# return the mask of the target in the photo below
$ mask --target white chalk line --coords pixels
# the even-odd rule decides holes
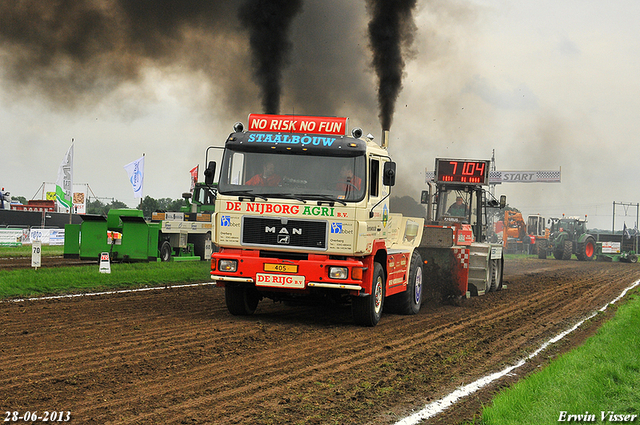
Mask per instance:
[[[637,280],[630,286],[623,290],[619,296],[569,329],[552,338],[543,344],[535,351],[525,358],[520,360],[514,365],[508,367],[500,371],[486,376],[455,390],[443,398],[428,404],[421,410],[395,423],[395,425],[415,425],[422,421],[437,415],[456,403],[457,401],[474,393],[492,382],[509,374],[514,370],[522,366],[528,361],[539,355],[543,351],[550,345],[559,341],[577,329],[585,322],[591,319],[599,312],[604,312],[609,306],[614,304],[624,297],[628,292],[640,284],[640,280]]]
[[[5,300],[1,302],[19,302],[32,301],[51,300],[93,296],[105,295],[109,295],[129,293],[150,291],[172,289],[176,289],[211,285],[215,285],[215,282],[203,282],[201,283],[175,285],[171,285],[121,290],[106,291],[100,292],[93,292],[83,293],[52,296],[48,296],[14,299]]]

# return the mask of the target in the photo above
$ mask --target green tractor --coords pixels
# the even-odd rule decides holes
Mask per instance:
[[[586,215],[584,219],[572,217],[573,218],[549,218],[549,224],[551,225],[548,239],[540,239],[538,242],[538,255],[540,259],[546,259],[548,255],[552,254],[556,259],[563,260],[569,260],[574,253],[579,261],[588,261],[594,259],[596,255],[596,241],[594,237],[588,233],[586,225]]]

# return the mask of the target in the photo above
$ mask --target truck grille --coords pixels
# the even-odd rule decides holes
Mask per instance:
[[[255,217],[242,217],[242,245],[253,245],[270,246],[280,248],[301,248],[317,250],[326,250],[327,246],[327,232],[328,222],[324,221],[301,220]]]

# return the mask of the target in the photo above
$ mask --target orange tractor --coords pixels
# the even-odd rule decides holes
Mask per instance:
[[[529,238],[524,220],[521,213],[507,209],[505,212],[502,231],[503,235],[502,240],[505,251],[513,253],[514,252],[525,252],[529,248],[525,246],[531,241],[526,240]]]

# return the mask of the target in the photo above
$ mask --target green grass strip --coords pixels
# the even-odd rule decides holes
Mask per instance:
[[[494,400],[492,406],[484,409],[479,424],[486,425],[583,423],[622,423],[626,416],[626,423],[640,423],[640,299],[635,292],[627,302],[619,307],[613,319],[605,323],[594,336],[590,337],[582,346],[558,358],[542,370],[519,382],[510,389],[502,391]],[[609,412],[619,416],[611,418]]]
[[[119,263],[111,264],[111,274],[100,273],[98,264],[83,266],[31,269],[22,269],[3,271],[0,275],[0,299],[32,297],[46,295],[53,295],[121,289],[127,289],[181,283],[210,282],[210,262],[206,261],[188,262]]]
[[[0,257],[32,257],[32,244],[13,247],[0,247]],[[64,247],[57,245],[49,246],[51,245],[42,245],[41,250],[41,256],[62,256],[64,253]]]

